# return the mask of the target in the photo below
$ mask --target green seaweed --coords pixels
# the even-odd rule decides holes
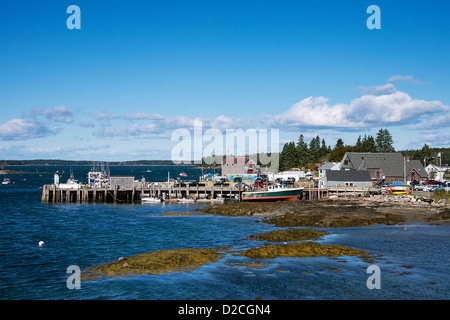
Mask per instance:
[[[335,256],[356,256],[367,257],[368,253],[365,251],[351,248],[339,245],[325,245],[315,242],[308,241],[304,242],[299,242],[284,244],[273,244],[252,248],[241,252],[240,255],[251,258],[273,258],[282,256],[299,257]]]
[[[202,265],[216,261],[221,257],[223,248],[209,248],[203,249],[193,248],[189,248],[166,250],[162,250],[140,254],[124,258],[120,258],[116,261],[111,263],[90,267],[83,272],[83,276],[84,280],[92,280],[104,277],[120,277],[146,274],[153,275],[178,271],[191,271],[195,268],[201,267]]]
[[[324,235],[328,234],[328,232],[318,230],[310,229],[291,229],[287,230],[277,230],[266,233],[258,234],[250,236],[249,239],[255,240],[277,242],[292,241],[307,240],[314,239]]]

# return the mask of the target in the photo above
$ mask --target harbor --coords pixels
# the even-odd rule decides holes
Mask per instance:
[[[53,175],[53,183],[43,185],[41,200],[45,203],[65,202],[70,203],[130,203],[141,202],[145,203],[180,202],[185,203],[204,202],[209,203],[227,201],[284,201],[313,200],[325,198],[356,197],[369,197],[379,194],[411,196],[412,192],[417,196],[421,190],[445,190],[449,188],[447,181],[430,181],[426,170],[418,160],[408,160],[399,153],[361,153],[347,152],[341,162],[329,162],[310,170],[296,168],[276,173],[265,172],[258,162],[250,157],[232,157],[224,159],[220,171],[216,171],[204,173],[202,168],[190,167],[182,167],[171,175],[170,166],[166,168],[167,179],[164,178],[164,171],[158,170],[157,176],[150,169],[137,171],[137,167],[129,167],[129,171],[120,170],[119,175],[112,175],[108,165],[93,166],[87,174],[87,182],[80,182],[74,178],[72,170],[68,179],[65,183],[57,170]]]
[[[143,181],[138,181],[131,177],[111,177],[111,182],[97,183],[82,185],[75,182],[62,184],[58,183],[46,184],[42,187],[42,201],[47,203],[64,202],[87,203],[91,202],[114,203],[130,203],[139,202],[146,198],[156,199],[163,201],[188,202],[185,200],[191,200],[198,202],[243,201],[243,195],[250,194],[266,193],[270,190],[271,186],[254,186],[250,190],[241,186],[237,183],[224,183],[219,186],[213,181],[206,181],[192,185],[188,183],[176,182],[157,182],[149,184]],[[324,188],[314,187],[314,181],[302,181],[288,186],[284,186],[282,190],[286,192],[297,190],[297,195],[292,200],[306,200],[321,199],[325,197],[335,197],[362,196],[368,193],[373,194],[380,193],[379,189],[364,187],[335,185]],[[275,201],[284,199],[271,199]]]

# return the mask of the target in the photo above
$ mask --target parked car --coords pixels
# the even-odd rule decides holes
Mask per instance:
[[[431,187],[430,192],[445,190],[446,191],[450,191],[450,183],[442,182],[439,183]]]
[[[220,180],[216,182],[215,181],[214,186],[223,186],[224,185],[224,181],[222,180]]]
[[[214,182],[214,187],[228,187],[229,185],[229,183],[227,182],[224,181],[226,180],[221,180],[217,181],[215,184]]]
[[[242,182],[240,182],[235,185],[236,188],[240,188],[245,191],[247,191],[249,188],[250,187],[246,184]]]
[[[416,184],[418,185],[414,185],[413,188],[414,191],[424,191],[425,188],[429,188],[428,187],[422,184]]]

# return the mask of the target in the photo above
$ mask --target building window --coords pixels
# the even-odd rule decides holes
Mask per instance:
[[[349,161],[348,160],[344,160],[344,165],[348,165],[349,163]]]

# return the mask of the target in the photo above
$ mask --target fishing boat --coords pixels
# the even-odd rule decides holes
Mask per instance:
[[[403,184],[399,183],[392,183],[386,187],[386,192],[393,194],[408,194],[412,193],[412,189],[410,185]]]
[[[140,198],[143,203],[161,203],[162,201],[162,199],[157,198],[148,196],[144,196]]]
[[[5,177],[2,182],[3,185],[10,184],[11,182],[11,180],[10,179]]]
[[[76,190],[81,189],[81,184],[77,181],[79,180],[75,180],[73,176],[73,172],[71,170],[70,177],[66,183],[59,183],[58,187],[60,188],[58,189],[71,190]]]
[[[182,172],[179,174],[181,177],[188,177],[188,175],[186,173]]]
[[[177,202],[184,203],[195,203],[196,201],[196,199],[189,199],[183,198],[179,198],[178,197]]]
[[[288,188],[284,186],[278,185],[270,186],[265,190],[261,191],[243,192],[242,195],[242,200],[247,201],[294,201],[301,198],[302,193],[304,188]]]

